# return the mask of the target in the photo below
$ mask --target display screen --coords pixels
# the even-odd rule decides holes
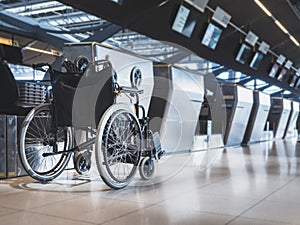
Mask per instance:
[[[185,7],[186,6],[181,5],[179,8],[176,16],[172,26],[172,30],[182,34],[187,37],[191,37],[191,35],[193,31],[196,24],[196,18],[193,12],[189,11],[191,10]]]
[[[250,67],[254,69],[258,69],[259,66],[263,58],[263,54],[259,52],[256,52],[250,63]]]
[[[269,76],[273,78],[275,77],[277,72],[279,68],[279,65],[275,63],[274,64],[271,69],[269,73]]]
[[[286,75],[287,71],[287,69],[283,68],[282,68],[279,74],[277,79],[280,81],[282,81],[283,80],[285,75]]]
[[[296,75],[292,75],[292,77],[290,81],[290,85],[289,83],[290,87],[294,87],[295,85],[296,79],[297,81],[297,76]]]
[[[248,60],[249,62],[250,56],[251,58],[252,51],[251,47],[247,46],[246,44],[242,44],[236,57],[235,60],[243,64],[245,64]]]
[[[298,78],[296,83],[295,88],[298,88],[296,89],[300,88],[300,78]]]
[[[220,38],[222,31],[223,30],[214,25],[210,23],[207,28],[204,35],[202,40],[201,43],[202,44],[212,49],[215,49]]]

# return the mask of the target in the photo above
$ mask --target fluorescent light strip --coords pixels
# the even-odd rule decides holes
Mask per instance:
[[[299,43],[292,35],[289,35],[289,37],[294,43],[296,45],[299,47],[300,44]]]
[[[45,54],[57,56],[61,56],[60,55],[58,52],[54,51],[50,50],[52,51],[48,51],[44,50],[31,47],[25,47],[22,49],[29,50]]]
[[[292,36],[286,28],[273,16],[272,15],[270,11],[258,0],[254,0],[254,1],[266,14],[272,18],[274,22],[284,33],[288,35],[291,40],[295,45],[299,47],[299,43],[296,39],[296,38]]]
[[[269,16],[272,17],[272,13],[258,0],[254,0],[255,3]]]
[[[289,33],[287,29],[276,19],[274,21],[277,26],[286,34],[288,34]]]

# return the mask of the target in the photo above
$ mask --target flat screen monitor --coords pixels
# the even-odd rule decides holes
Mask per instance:
[[[252,52],[252,48],[246,45],[247,44],[242,44],[236,57],[235,60],[241,63],[241,64],[245,64],[250,59]]]
[[[213,24],[210,23],[207,28],[203,37],[201,43],[202,44],[212,49],[215,49],[220,38],[222,31],[223,30]]]
[[[275,77],[279,68],[279,65],[275,63],[274,63],[269,73],[269,76],[273,78]]]
[[[296,83],[295,88],[299,89],[300,87],[300,78],[297,78],[297,82]]]
[[[287,72],[287,69],[286,68],[282,68],[277,78],[279,81],[282,81],[284,78]]]
[[[263,58],[263,54],[259,52],[256,52],[252,59],[250,63],[250,67],[257,70]]]
[[[294,87],[295,85],[296,79],[297,81],[297,76],[296,75],[292,75],[289,85],[290,87]]]
[[[196,24],[196,14],[186,7],[182,5],[179,8],[171,29],[187,37],[191,37],[191,36]]]

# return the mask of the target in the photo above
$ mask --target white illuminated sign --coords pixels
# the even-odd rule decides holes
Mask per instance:
[[[251,31],[249,31],[245,39],[245,41],[251,45],[252,46],[254,46],[258,40],[258,36]]]
[[[270,45],[263,41],[262,41],[258,49],[258,50],[264,54],[268,54],[267,53],[270,48]]]
[[[232,15],[230,15],[225,11],[219,7],[217,7],[212,17],[212,20],[216,21],[218,23],[222,26],[226,28],[229,22],[230,22],[231,16]]]
[[[277,58],[276,62],[280,65],[282,65],[284,62],[286,58],[285,56],[281,55]]]

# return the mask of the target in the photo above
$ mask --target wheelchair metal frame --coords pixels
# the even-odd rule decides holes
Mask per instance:
[[[136,87],[131,87],[119,86],[114,73],[111,73],[112,85],[111,89],[113,96],[113,104],[101,115],[97,125],[97,130],[92,126],[80,127],[84,130],[92,134],[93,137],[86,136],[87,141],[77,144],[74,140],[74,127],[62,126],[56,122],[58,117],[55,102],[56,97],[53,92],[53,97],[49,104],[39,106],[33,109],[26,117],[22,125],[20,143],[20,156],[25,169],[30,176],[40,181],[48,181],[52,180],[61,174],[67,165],[72,153],[74,156],[74,165],[78,173],[83,174],[89,171],[91,164],[90,158],[91,154],[91,148],[95,143],[96,157],[96,161],[100,176],[106,184],[112,188],[117,189],[123,188],[131,182],[138,168],[142,179],[149,179],[153,176],[154,170],[154,159],[159,159],[162,154],[159,144],[155,144],[152,131],[149,128],[149,118],[146,117],[145,108],[139,103],[139,95],[144,92]],[[116,97],[122,93],[135,100],[133,107],[133,112],[130,106],[120,103],[116,103]],[[34,69],[43,70],[45,66],[48,66],[52,85],[58,85],[53,82],[53,74],[62,72],[54,70],[49,64],[44,64],[33,65]],[[50,166],[45,164],[45,168],[40,168],[38,164],[48,159]],[[98,64],[90,64],[87,68],[93,68],[96,72]],[[34,130],[41,130],[34,140]],[[85,76],[83,72],[74,71],[80,76]],[[110,61],[103,61],[100,63],[106,63],[112,68]],[[124,174],[121,174],[120,170],[124,170]],[[88,149],[88,151],[81,151],[84,149]],[[121,126],[124,130],[119,130]],[[37,152],[35,148],[40,148]],[[64,85],[68,86],[68,84],[59,84]],[[44,122],[48,124],[43,125]]]

